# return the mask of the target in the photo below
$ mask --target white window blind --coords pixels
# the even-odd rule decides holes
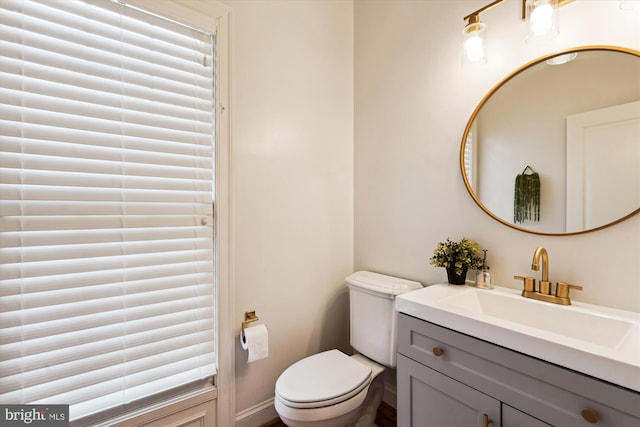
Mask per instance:
[[[464,157],[463,157],[466,176],[469,182],[469,184],[473,186],[475,183],[473,179],[474,165],[474,134],[473,130],[469,130],[467,135],[466,142],[464,150]]]
[[[2,0],[0,7],[0,303],[0,402],[69,404],[72,420],[129,402],[215,375],[212,201],[213,183],[213,36],[109,1],[54,1]]]

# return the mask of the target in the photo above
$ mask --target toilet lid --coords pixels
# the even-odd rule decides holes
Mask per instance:
[[[334,404],[348,399],[359,392],[368,385],[371,380],[371,369],[337,350],[330,350],[310,356],[295,363],[285,370],[276,382],[276,393],[290,405],[297,407],[311,407],[318,403],[329,404]]]

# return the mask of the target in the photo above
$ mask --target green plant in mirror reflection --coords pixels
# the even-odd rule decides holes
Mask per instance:
[[[522,223],[527,220],[538,222],[540,219],[540,179],[539,174],[534,171],[528,165],[523,172],[516,176],[514,192],[514,223]],[[527,169],[531,170],[530,174],[526,173]]]

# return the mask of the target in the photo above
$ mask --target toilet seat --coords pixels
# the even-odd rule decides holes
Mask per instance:
[[[308,409],[325,407],[338,404],[346,401],[366,390],[372,380],[372,370],[367,366],[337,350],[331,350],[313,355],[294,363],[281,374],[276,383],[276,396],[280,403],[290,408]]]
[[[328,406],[312,408],[293,408],[283,403],[280,397],[276,395],[274,402],[275,409],[282,419],[294,420],[300,422],[320,422],[322,426],[332,425],[326,420],[339,420],[340,418],[349,417],[360,412],[368,394],[368,388],[365,388],[351,398],[336,404]],[[349,423],[339,423],[340,427]]]

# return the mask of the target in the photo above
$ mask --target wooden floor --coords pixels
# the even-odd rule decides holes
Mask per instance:
[[[377,412],[376,423],[378,427],[397,427],[396,410],[384,402],[382,402]],[[287,427],[281,420],[277,419],[264,424],[259,427]]]

